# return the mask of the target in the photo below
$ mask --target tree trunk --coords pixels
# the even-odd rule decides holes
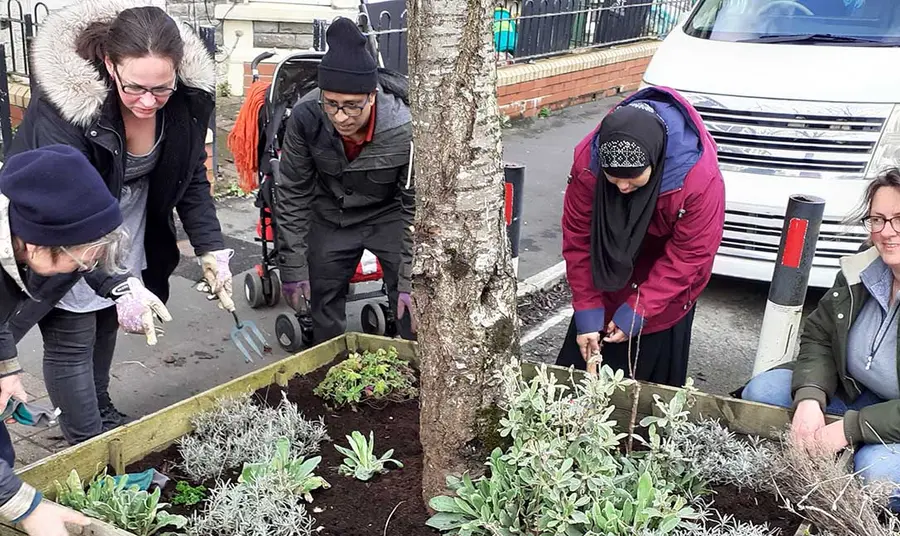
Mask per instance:
[[[496,98],[496,71],[490,16],[495,0],[408,0],[409,55],[411,106],[414,122],[414,161],[416,192],[414,298],[419,320],[418,336],[421,359],[421,440],[424,451],[423,494],[426,500],[445,492],[447,474],[482,473],[488,450],[493,449],[496,423],[494,373],[506,362],[517,357],[519,348],[516,311],[515,284],[503,216],[504,177],[501,160],[500,123]]]

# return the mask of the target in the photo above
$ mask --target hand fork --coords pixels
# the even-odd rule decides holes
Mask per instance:
[[[243,340],[260,358],[264,357],[263,351],[267,351],[270,347],[262,333],[252,321],[241,321],[236,312],[236,308],[233,301],[224,291],[220,291],[218,297],[225,310],[231,313],[235,321],[235,325],[231,330],[231,340],[244,356],[245,362],[249,363],[253,361],[250,354],[242,341]],[[261,343],[262,348],[261,350],[255,339]]]
[[[211,288],[206,280],[200,280],[197,285],[198,290],[210,293],[210,299],[214,299],[218,298],[224,309],[232,314],[236,325],[231,330],[230,336],[232,341],[245,358],[245,362],[249,363],[253,361],[249,352],[244,343],[245,341],[261,359],[264,355],[263,352],[269,351],[270,347],[262,333],[252,321],[246,321],[242,322],[237,315],[235,305],[233,301],[224,290],[220,291],[217,295],[211,295]],[[254,338],[255,337],[263,345],[261,350]]]

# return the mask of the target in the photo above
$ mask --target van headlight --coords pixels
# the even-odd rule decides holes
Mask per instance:
[[[892,112],[887,121],[881,137],[876,147],[869,165],[866,177],[868,180],[874,178],[888,167],[900,167],[900,105],[895,105]]]

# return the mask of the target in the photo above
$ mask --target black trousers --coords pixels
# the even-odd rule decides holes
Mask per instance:
[[[99,311],[88,313],[75,313],[55,308],[38,321],[44,345],[43,374],[47,390],[52,404],[60,409],[60,427],[66,440],[74,445],[104,432],[100,410],[111,403],[109,395],[110,372],[119,328],[116,307],[110,307]],[[25,335],[31,325],[19,325],[15,318],[9,325],[17,342]]]
[[[603,343],[601,352],[604,364],[608,365],[614,370],[623,369],[626,377],[631,377],[628,356],[628,348],[631,344],[632,361],[637,355],[636,379],[677,387],[683,386],[686,380],[693,318],[696,310],[692,307],[686,316],[673,326],[663,331],[640,336],[640,353],[637,352],[637,337],[625,342],[613,344]],[[566,367],[572,366],[580,370],[586,370],[586,365],[576,341],[577,331],[573,317],[555,364]]]
[[[404,230],[402,221],[374,225],[361,225],[342,228],[314,219],[311,223],[308,241],[308,259],[310,279],[311,309],[315,343],[317,344],[343,334],[346,330],[346,298],[351,280],[361,259],[364,249],[368,249],[378,258],[384,273],[383,281],[387,289],[390,310],[396,313],[402,242]],[[408,339],[412,338],[409,332],[409,314],[396,324],[401,336]]]

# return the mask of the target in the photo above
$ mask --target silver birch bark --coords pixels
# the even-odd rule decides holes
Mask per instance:
[[[414,162],[416,193],[414,296],[419,322],[418,338],[421,355],[421,440],[424,451],[423,494],[426,500],[445,492],[445,475],[466,472],[480,474],[494,435],[490,427],[496,425],[494,374],[503,363],[519,355],[515,287],[503,215],[503,171],[501,159],[501,134],[496,95],[496,66],[492,41],[491,16],[495,0],[408,0],[409,58],[411,105],[414,122]]]

